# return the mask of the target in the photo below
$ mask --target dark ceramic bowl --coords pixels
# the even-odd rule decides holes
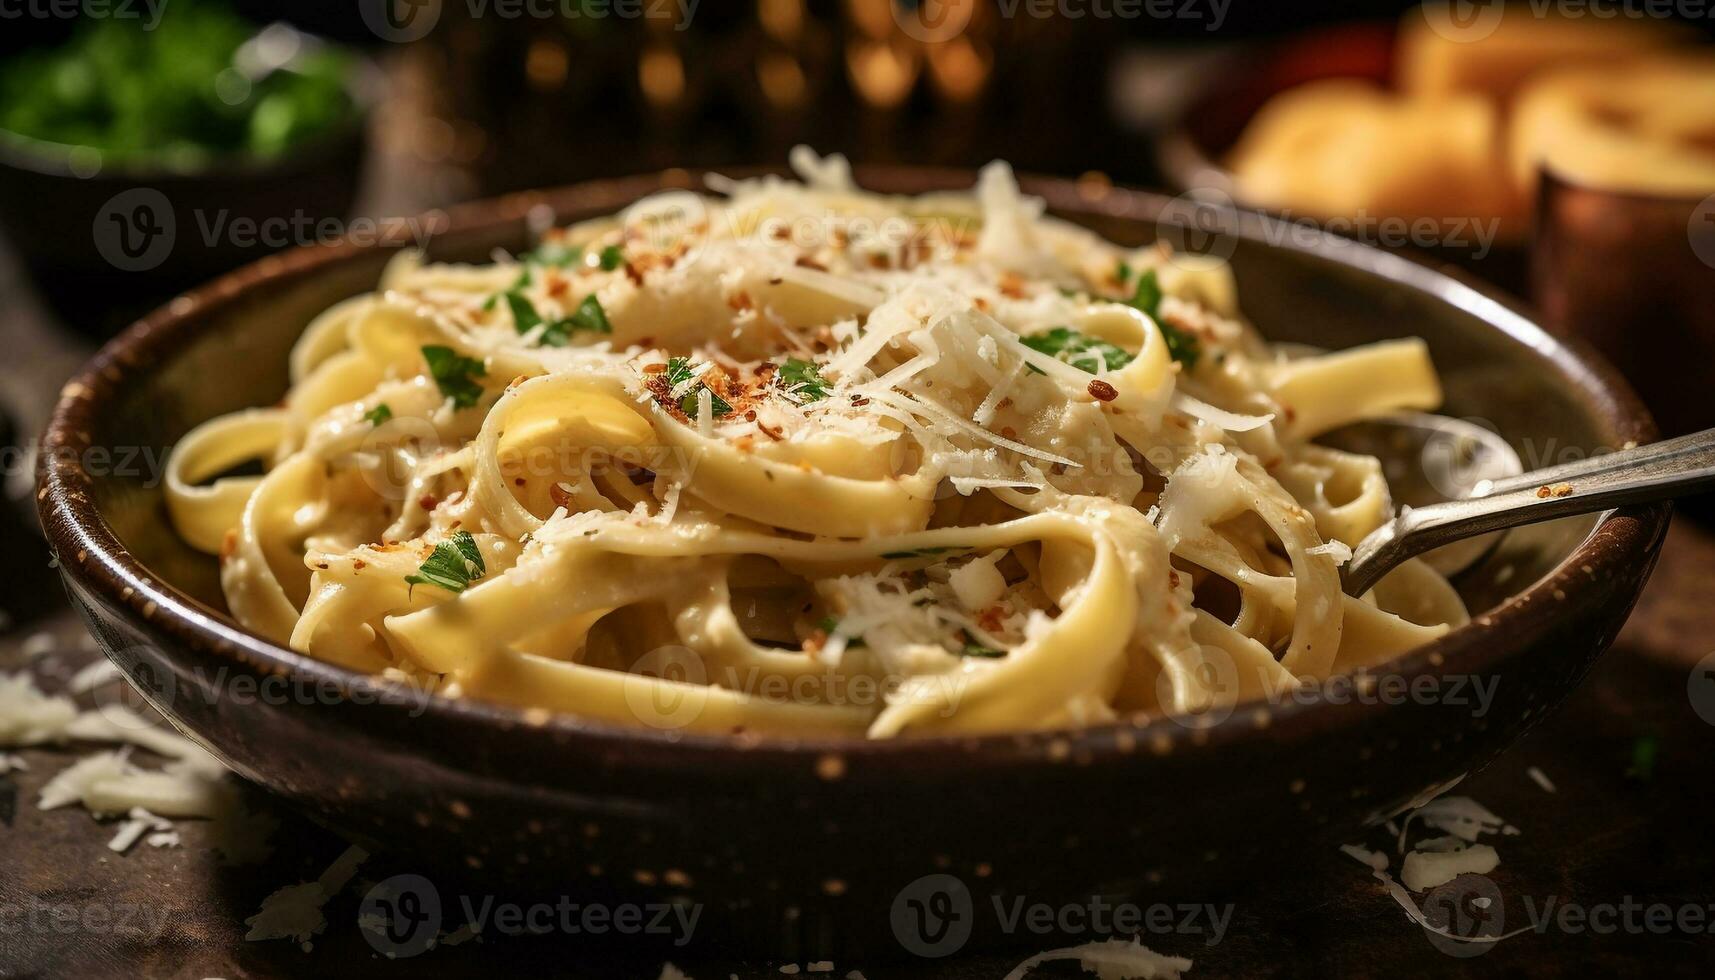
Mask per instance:
[[[1176,112],[1157,142],[1157,165],[1177,191],[1190,194],[1215,193],[1249,207],[1234,176],[1224,162],[1254,117],[1269,100],[1289,89],[1315,81],[1337,78],[1355,78],[1391,86],[1397,28],[1393,23],[1355,23],[1316,30],[1233,54],[1226,63],[1208,73],[1209,84],[1186,101]],[[1522,242],[1500,240],[1480,255],[1472,245],[1398,246],[1392,249],[1424,261],[1457,266],[1520,294],[1526,283],[1527,256]]]
[[[996,937],[991,895],[1053,903],[1133,896],[1147,902],[1219,894],[1299,858],[1322,860],[1343,835],[1490,761],[1565,697],[1617,633],[1652,568],[1670,513],[1662,504],[1520,530],[1461,583],[1476,621],[1376,672],[1437,693],[1403,702],[1328,689],[1297,703],[1250,706],[1207,724],[1164,721],[1007,735],[879,741],[682,736],[560,718],[528,720],[521,710],[474,701],[421,700],[405,689],[317,661],[249,635],[224,614],[213,560],[187,550],[167,524],[151,458],[207,417],[276,400],[285,389],[286,351],[313,313],[373,286],[393,247],[336,246],[295,251],[242,269],[157,311],[110,344],[64,391],[45,440],[39,505],[71,597],[108,653],[167,715],[239,772],[364,845],[412,855],[429,868],[580,895],[674,896],[706,904],[701,937],[722,937],[787,958],[934,950],[935,911],[970,909],[977,942]],[[1230,230],[1212,243],[1231,252],[1245,308],[1268,336],[1334,347],[1407,334],[1425,337],[1445,378],[1452,412],[1490,420],[1533,465],[1654,435],[1648,416],[1614,373],[1582,350],[1551,338],[1500,299],[1416,264],[1338,239],[1270,245],[1262,216],[1227,213]],[[665,182],[649,176],[505,198],[456,210],[432,257],[464,261],[527,246],[526,211],[547,204],[563,222],[611,212]],[[1030,180],[1054,212],[1133,245],[1154,237],[1167,199],[1120,189],[1094,193],[1063,181]],[[969,172],[859,168],[865,186],[899,193],[970,186]],[[1472,679],[1492,690],[1492,702],[1476,703]]]
[[[339,125],[275,158],[223,157],[185,170],[144,161],[102,164],[90,174],[78,162],[85,149],[27,139],[0,131],[0,223],[48,304],[69,327],[103,340],[167,297],[288,245],[304,244],[321,222],[348,218],[356,199],[367,154],[368,119],[377,96],[379,78],[373,65],[357,59],[347,86],[354,108]]]

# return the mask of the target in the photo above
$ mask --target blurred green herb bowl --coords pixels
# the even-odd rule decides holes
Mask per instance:
[[[69,325],[91,336],[103,337],[167,296],[271,251],[306,243],[351,212],[366,157],[367,122],[379,88],[377,71],[361,56],[279,23],[258,30],[217,6],[169,9],[153,31],[109,20],[89,22],[61,47],[11,57],[0,74],[0,225],[46,300]]]

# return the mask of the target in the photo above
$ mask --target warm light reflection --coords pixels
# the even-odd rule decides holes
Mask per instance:
[[[852,41],[847,50],[847,64],[852,83],[864,101],[877,108],[894,108],[906,100],[916,82],[920,69],[920,62],[915,52],[883,42]]]
[[[567,52],[560,42],[554,39],[540,38],[530,44],[526,57],[526,74],[533,88],[544,91],[550,91],[558,88],[564,83],[568,68]]]
[[[807,84],[805,76],[796,59],[788,55],[776,52],[767,52],[760,57],[757,64],[757,77],[765,98],[774,106],[782,108],[796,108],[805,101],[807,94]]]
[[[846,0],[846,7],[849,19],[859,32],[873,39],[884,39],[895,33],[896,27],[892,5],[895,0]]]
[[[790,43],[798,39],[803,30],[804,12],[802,0],[758,0],[758,18],[764,30],[772,37],[782,42]]]
[[[927,47],[931,80],[939,94],[955,102],[969,102],[980,94],[989,77],[993,62],[992,53],[984,46],[980,46],[966,37],[961,36],[946,42]]]
[[[680,101],[685,92],[685,74],[682,60],[676,51],[662,46],[652,46],[644,51],[639,62],[639,82],[646,99],[654,106],[659,108],[673,105]]]

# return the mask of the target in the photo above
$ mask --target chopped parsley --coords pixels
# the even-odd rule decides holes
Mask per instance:
[[[469,532],[459,530],[449,539],[438,544],[428,558],[423,561],[417,573],[406,577],[405,581],[413,587],[418,584],[434,585],[454,593],[462,593],[472,582],[486,575],[486,567],[480,550]]]
[[[602,249],[599,254],[599,260],[600,268],[605,271],[613,271],[625,263],[623,251],[618,245],[610,245]]]
[[[1070,328],[1064,326],[1021,338],[1021,342],[1032,349],[1056,358],[1091,374],[1097,374],[1100,369],[1115,370],[1123,367],[1133,359],[1133,355],[1112,344],[1086,336]]]
[[[1133,271],[1129,264],[1123,260],[1117,262],[1116,271],[1116,277],[1122,284],[1132,278]],[[1151,273],[1153,276],[1153,269]]]
[[[538,342],[544,346],[562,347],[566,345],[571,334],[580,331],[589,331],[604,334],[612,334],[612,327],[597,297],[592,293],[584,299],[570,316],[552,321],[545,320],[528,298],[517,292],[508,292],[505,296],[513,317],[516,331],[522,335],[539,326],[544,326]]]
[[[560,323],[568,324],[571,331],[590,331],[602,334],[611,334],[613,329],[597,296],[593,293],[586,297],[569,317]]]
[[[481,308],[485,311],[493,310],[496,306],[499,299],[504,296],[510,301],[525,288],[532,284],[533,278],[530,268],[525,267],[516,281],[503,292],[491,295],[485,302]]]
[[[867,646],[861,636],[842,632],[839,628],[839,620],[829,615],[818,622],[817,626],[821,631],[830,636],[838,634],[846,638],[846,648],[853,648]]]
[[[378,427],[392,418],[392,412],[388,403],[382,402],[363,415],[363,419]]]
[[[1138,276],[1133,295],[1126,303],[1147,314],[1157,325],[1164,337],[1170,357],[1175,361],[1182,363],[1187,370],[1194,367],[1201,353],[1199,340],[1196,336],[1180,329],[1162,319],[1160,315],[1160,305],[1165,295],[1159,284],[1156,270],[1148,269]]]
[[[548,241],[540,244],[538,248],[521,256],[521,261],[531,264],[564,268],[577,262],[583,255],[582,246],[569,246],[559,242]]]
[[[960,656],[993,659],[1006,656],[1006,651],[990,648],[976,642],[966,642],[959,654]]]
[[[529,299],[520,293],[514,291],[504,294],[514,320],[515,330],[521,335],[545,322]]]
[[[696,385],[679,398],[678,407],[683,414],[690,418],[697,418],[699,414],[699,393],[708,389],[711,400],[711,416],[717,419],[731,412],[732,406],[699,380]],[[693,369],[689,357],[673,357],[668,362],[665,374],[669,392],[685,382],[700,378],[700,372]]]
[[[779,370],[778,375],[780,382],[789,393],[799,398],[803,402],[814,402],[828,397],[830,385],[819,373],[819,366],[811,361],[789,358]]]
[[[450,347],[435,345],[421,347],[431,374],[443,395],[453,400],[456,409],[473,407],[482,397],[484,388],[472,378],[486,376],[486,368],[481,360],[460,355]]]
[[[1147,314],[1153,319],[1158,319],[1160,305],[1164,297],[1156,270],[1151,268],[1138,275],[1132,296],[1127,300],[1127,304]]]

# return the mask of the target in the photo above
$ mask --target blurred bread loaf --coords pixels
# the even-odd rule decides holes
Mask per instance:
[[[1540,166],[1572,182],[1601,189],[1668,196],[1702,196],[1715,192],[1715,57],[1680,57],[1638,63],[1575,68],[1546,74],[1525,87],[1518,100],[1512,133],[1513,173],[1522,188],[1533,187]]]
[[[1521,209],[1504,177],[1504,141],[1499,114],[1492,102],[1479,96],[1457,95],[1434,99],[1403,98],[1366,81],[1335,79],[1302,85],[1274,97],[1254,118],[1228,159],[1242,198],[1253,204],[1317,217],[1430,218],[1469,218],[1500,221],[1506,238],[1522,235]]]
[[[1505,105],[1537,72],[1566,65],[1612,63],[1634,59],[1644,52],[1674,43],[1684,36],[1661,19],[1629,16],[1617,5],[1605,14],[1590,8],[1578,16],[1549,5],[1539,17],[1536,3],[1518,2],[1501,5],[1455,1],[1451,3],[1431,3],[1412,10],[1401,19],[1397,45],[1395,79],[1401,93],[1422,97],[1439,97],[1462,93],[1481,94]]]

